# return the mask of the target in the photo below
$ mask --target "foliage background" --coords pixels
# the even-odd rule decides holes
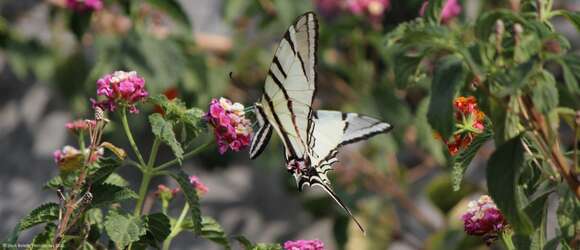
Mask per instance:
[[[426,87],[420,84],[404,90],[396,88],[397,81],[392,77],[393,63],[384,47],[384,35],[399,23],[416,18],[422,0],[392,2],[379,28],[371,25],[363,18],[344,13],[320,18],[319,69],[320,76],[317,107],[359,112],[379,117],[394,124],[396,129],[388,136],[381,135],[366,143],[343,148],[335,181],[337,191],[357,212],[370,233],[364,239],[326,196],[310,192],[300,194],[295,191],[293,181],[283,169],[281,146],[276,140],[257,161],[248,161],[245,152],[219,157],[215,148],[195,159],[184,162],[184,169],[189,173],[199,175],[211,190],[202,201],[203,212],[217,219],[231,235],[242,234],[255,241],[273,242],[296,238],[320,238],[331,248],[343,245],[349,247],[367,245],[371,250],[407,246],[413,249],[425,244],[433,250],[463,239],[458,216],[468,200],[484,192],[485,161],[494,147],[486,144],[466,174],[467,180],[460,192],[451,193],[448,157],[440,142],[434,139],[425,117],[427,110]],[[55,193],[38,190],[57,170],[51,159],[52,151],[71,141],[62,125],[68,120],[85,116],[88,109],[87,99],[95,94],[94,81],[104,73],[120,68],[137,70],[147,81],[147,87],[154,95],[175,87],[189,105],[205,108],[210,98],[223,95],[248,105],[259,96],[263,79],[278,40],[295,17],[306,11],[315,9],[311,1],[279,1],[209,0],[179,1],[191,24],[186,23],[178,11],[160,12],[160,21],[155,11],[144,13],[144,17],[129,17],[134,26],[128,31],[120,32],[121,23],[92,24],[96,36],[82,37],[80,43],[69,30],[67,12],[50,2],[25,0],[0,2],[0,33],[2,40],[0,56],[0,146],[0,218],[6,218],[0,227],[0,239],[9,232],[20,217],[43,201],[56,200]],[[466,1],[460,21],[472,22],[481,10],[506,6],[506,1]],[[556,27],[572,41],[572,52],[580,47],[579,34],[565,21],[556,19]],[[208,243],[182,235],[175,244],[179,248],[210,247]],[[142,133],[138,140],[147,149],[151,140],[145,120],[135,119],[132,124],[142,124]],[[573,1],[555,1],[558,8],[580,10],[578,4]],[[137,177],[132,169],[126,168],[120,173],[137,186]],[[476,247],[478,239],[469,238],[461,243]],[[118,130],[112,129],[104,136],[121,138]],[[27,242],[35,235],[33,231],[20,240]],[[165,148],[166,159],[172,154]],[[170,180],[155,180],[160,184]],[[164,17],[169,12],[174,18]],[[151,112],[152,106],[142,111]]]

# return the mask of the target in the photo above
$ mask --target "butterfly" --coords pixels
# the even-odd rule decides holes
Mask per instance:
[[[364,234],[364,229],[352,214],[350,210],[334,192],[327,174],[337,160],[338,148],[343,145],[363,140],[378,134],[387,132],[392,129],[392,125],[370,117],[353,113],[345,113],[338,111],[319,110],[315,111],[311,107],[317,87],[317,74],[316,70],[317,58],[318,23],[316,15],[310,11],[298,17],[288,29],[284,35],[276,51],[264,84],[263,94],[254,106],[259,128],[254,135],[250,148],[250,158],[254,159],[262,152],[270,139],[274,129],[282,140],[284,147],[287,169],[295,178],[299,191],[308,186],[319,186],[328,193],[346,212],[355,222]]]

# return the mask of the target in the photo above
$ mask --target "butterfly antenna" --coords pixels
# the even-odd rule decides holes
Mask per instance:
[[[314,186],[316,185],[321,187],[338,203],[353,220],[356,224],[361,232],[366,236],[366,232],[362,225],[361,224],[352,213],[349,208],[345,205],[335,192],[329,187],[326,185],[322,183],[313,183],[313,187]]]

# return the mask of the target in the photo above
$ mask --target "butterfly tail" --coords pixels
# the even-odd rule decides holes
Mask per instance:
[[[326,185],[321,183],[313,183],[312,186],[318,186],[320,187],[330,195],[346,212],[353,220],[364,235],[366,235],[366,233],[364,229],[360,223],[355,217],[350,210],[332,189]]]

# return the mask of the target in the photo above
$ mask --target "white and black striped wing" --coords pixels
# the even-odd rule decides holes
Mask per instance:
[[[318,31],[317,19],[314,13],[309,12],[299,17],[295,23],[291,25],[281,41],[267,75],[264,87],[264,93],[259,104],[262,108],[265,119],[276,131],[281,138],[286,150],[286,160],[297,159],[304,159],[307,152],[307,139],[311,125],[312,112],[311,105],[316,87],[316,74],[315,70],[316,58],[316,46]]]
[[[314,125],[312,136],[308,138],[312,159],[312,165],[315,167],[323,182],[330,186],[330,183],[325,173],[332,169],[332,164],[338,161],[336,157],[340,146],[369,138],[380,133],[385,133],[392,129],[391,125],[373,118],[355,113],[346,113],[335,111],[320,110],[315,112],[313,127]]]
[[[256,117],[258,121],[259,128],[256,133],[255,132],[251,142],[250,151],[250,159],[255,159],[258,155],[262,153],[269,141],[272,133],[272,128],[271,124],[267,121],[262,107],[256,104],[255,111]]]

